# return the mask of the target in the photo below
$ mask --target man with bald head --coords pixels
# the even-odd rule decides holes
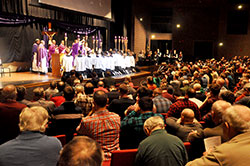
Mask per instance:
[[[2,134],[1,133],[0,140],[0,144],[1,144],[11,139],[13,139],[18,135],[19,131],[18,122],[19,124],[19,114],[20,114],[22,109],[26,107],[27,106],[16,101],[16,97],[17,93],[16,88],[14,85],[8,85],[3,88],[1,96],[2,96],[3,101],[1,102],[0,103],[0,130]]]
[[[224,114],[227,108],[231,107],[231,104],[223,100],[217,100],[212,106],[211,115],[212,113],[212,119],[216,127],[212,128],[205,128],[204,130],[200,130],[200,132],[195,131],[195,132],[190,133],[188,137],[188,141],[192,142],[197,141],[200,139],[201,139],[214,136],[221,136],[222,143],[223,142],[227,141],[223,137],[223,128],[222,117]]]
[[[153,95],[154,95],[153,102],[157,109],[157,113],[167,113],[167,112],[169,108],[172,103],[169,99],[163,97],[162,94],[162,90],[160,88],[156,88],[155,90],[154,88]]]
[[[104,82],[103,81],[99,81],[97,85],[98,88],[96,88],[95,87],[94,92],[101,90],[105,92],[106,93],[108,93],[108,91],[105,87],[104,89]]]
[[[191,162],[187,163],[187,166],[196,165],[202,166],[213,165],[213,166],[226,165],[248,166],[250,163],[249,159],[250,147],[250,110],[248,107],[240,105],[235,105],[226,109],[225,113],[223,115],[223,129],[224,137],[228,141],[216,147],[210,152],[206,155]]]
[[[202,127],[199,122],[195,119],[195,116],[194,111],[188,108],[186,108],[181,112],[181,116],[179,119],[172,117],[167,118],[166,121],[166,128],[168,132],[173,134],[180,138],[183,142],[187,142],[188,141],[187,138],[189,133],[195,130],[199,131],[203,128]]]

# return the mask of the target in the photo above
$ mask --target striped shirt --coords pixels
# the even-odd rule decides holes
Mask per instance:
[[[105,161],[106,160],[110,160],[111,158],[111,152],[115,150],[119,150],[119,143],[120,123],[120,118],[118,114],[110,112],[107,110],[103,110],[105,111],[100,111],[96,112],[90,116],[84,117],[81,122],[79,131],[77,132],[81,135],[85,135],[90,137],[97,141],[101,146],[104,152]]]

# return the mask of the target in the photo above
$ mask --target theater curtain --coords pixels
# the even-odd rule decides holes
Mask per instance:
[[[0,15],[0,57],[3,63],[14,62],[12,61],[27,62],[31,62],[31,56],[32,58],[31,52],[33,43],[36,38],[42,39],[46,39],[45,36],[42,36],[42,31],[46,30],[48,25],[47,25],[49,20],[31,17],[21,16],[11,16],[6,17]],[[90,47],[92,47],[92,37],[95,36],[95,38],[102,39],[103,43],[103,47],[104,49],[106,44],[105,39],[105,28],[95,27],[82,25],[72,24],[67,23],[53,20],[52,23],[52,30],[57,32],[57,36],[56,34],[53,38],[57,41],[57,45],[59,45],[61,40],[64,40],[65,33],[67,33],[68,41],[68,46],[70,46],[79,34],[82,38],[87,33],[89,37],[88,42]]]

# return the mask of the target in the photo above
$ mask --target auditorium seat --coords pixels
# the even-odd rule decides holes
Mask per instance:
[[[108,161],[103,161],[102,164],[102,166],[110,166],[111,160],[106,160]]]
[[[136,90],[140,87],[138,86],[137,86],[132,87]]]
[[[206,125],[205,121],[199,121],[199,122],[202,126],[204,129],[206,126]]]
[[[63,147],[66,143],[66,135],[57,135],[52,137],[55,137],[60,140],[60,141]]]
[[[135,159],[137,151],[137,149],[128,149],[124,150],[117,150],[112,152],[111,161],[111,166],[133,166],[134,164]]]
[[[167,113],[159,113],[165,118],[166,118]]]
[[[187,153],[189,153],[191,149],[191,143],[189,142],[185,142],[183,143],[186,149]]]
[[[117,88],[122,84],[120,83],[116,83],[115,86]]]

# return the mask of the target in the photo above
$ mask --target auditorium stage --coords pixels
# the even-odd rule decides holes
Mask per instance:
[[[0,78],[0,89],[9,84],[17,85],[22,85],[26,87],[26,88],[40,86],[49,85],[50,82],[55,80],[57,81],[61,80],[59,79],[61,78],[52,76],[52,73],[49,73],[45,75],[37,73],[29,72],[12,72],[10,75],[6,73],[1,77]],[[141,79],[151,74],[151,72],[147,71],[142,71],[140,72],[131,74],[127,74],[130,76],[131,76],[132,80],[137,79]],[[127,75],[119,75],[121,76],[114,76],[114,79],[115,77],[117,83],[122,82]],[[86,79],[83,81],[91,80],[89,79],[90,78]]]

